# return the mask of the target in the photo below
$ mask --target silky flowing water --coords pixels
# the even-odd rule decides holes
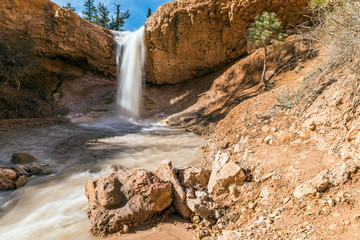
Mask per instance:
[[[18,190],[2,192],[0,196],[1,213],[0,218],[0,240],[45,239],[63,240],[76,239],[98,239],[89,233],[90,222],[87,216],[87,199],[84,193],[84,185],[87,180],[104,174],[115,168],[142,168],[150,170],[154,170],[162,160],[171,159],[175,167],[182,167],[194,164],[200,159],[201,153],[198,149],[205,144],[203,139],[196,135],[182,130],[171,129],[155,125],[124,122],[120,123],[117,121],[86,124],[72,124],[13,132],[0,135],[0,165],[8,165],[12,154],[16,152],[26,152],[32,154],[38,158],[38,162],[45,165],[47,169],[51,169],[54,174],[38,177],[31,177],[26,185]]]

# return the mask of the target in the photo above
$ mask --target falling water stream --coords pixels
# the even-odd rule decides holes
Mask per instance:
[[[32,129],[0,134],[0,165],[10,165],[11,155],[16,152],[27,152],[37,157],[37,161],[53,172],[51,175],[38,177],[34,176],[29,178],[29,182],[23,187],[14,191],[0,192],[0,240],[19,240],[40,239],[53,240],[98,239],[89,233],[90,222],[87,216],[88,205],[84,192],[84,185],[87,180],[104,174],[115,168],[144,168],[153,171],[163,159],[172,160],[175,167],[182,167],[193,164],[199,160],[201,155],[199,148],[204,145],[204,140],[197,135],[181,130],[172,129],[152,124],[121,120],[115,117],[111,119],[107,119],[92,123],[83,124],[79,123],[60,125],[51,127]],[[141,85],[144,59],[143,28],[134,33],[114,33],[118,44],[117,53],[120,80],[118,102],[121,112],[131,117],[138,117],[141,94]]]
[[[142,92],[143,69],[145,62],[144,26],[135,32],[121,32],[113,31],[114,37],[117,44],[116,51],[117,73],[118,88],[117,91],[117,104],[119,113],[123,116],[138,118]]]

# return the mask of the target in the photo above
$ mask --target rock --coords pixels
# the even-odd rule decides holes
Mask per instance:
[[[267,124],[265,127],[264,125],[261,129],[263,133],[266,133],[270,131],[270,128]]]
[[[180,171],[179,176],[181,185],[187,188],[191,188],[199,190],[204,190],[208,187],[207,186],[210,176],[211,171],[200,168],[189,167]]]
[[[353,126],[347,134],[346,137],[346,141],[350,142],[357,138],[357,135],[358,137],[360,131],[360,127],[358,126]]]
[[[277,174],[277,172],[275,171],[273,172],[272,172],[268,174],[263,175],[260,180],[260,182],[264,182],[268,180],[270,178]]]
[[[17,177],[17,175],[15,171],[11,169],[1,169],[0,167],[0,177],[6,178],[10,180],[15,180]]]
[[[297,1],[299,0],[279,1],[255,0],[250,1],[240,0],[179,0],[166,3],[148,18],[145,25],[145,40],[148,58],[146,69],[147,81],[159,84],[173,84],[204,75],[214,71],[238,58],[246,53],[246,41],[244,37],[256,16],[264,11],[275,12],[281,20],[285,29],[296,24],[302,19],[303,9],[308,7],[309,0]]]
[[[312,121],[311,123],[310,121],[309,128],[311,131],[315,131],[316,129],[316,125],[314,121]]]
[[[273,142],[273,136],[271,135],[266,137],[265,136],[264,142],[267,144],[271,145]]]
[[[16,188],[19,188],[25,185],[28,181],[27,177],[25,176],[20,176],[15,182]]]
[[[310,139],[311,137],[311,132],[306,130],[302,131],[301,131],[299,135],[300,139],[304,141]]]
[[[294,197],[297,198],[302,198],[306,196],[315,196],[317,192],[316,188],[307,184],[305,184],[297,187],[294,192]]]
[[[229,186],[234,184],[238,186],[239,186],[243,185],[244,181],[246,178],[246,176],[243,170],[238,164],[233,162],[229,162],[222,166],[219,170],[215,171],[212,172],[208,185],[208,190],[210,194],[213,194],[218,195],[227,191],[228,191],[229,187]]]
[[[46,175],[46,172],[44,167],[40,164],[35,162],[34,164],[33,162],[30,168],[31,174],[36,175]]]
[[[127,225],[123,225],[123,232],[125,233],[129,233],[130,229]]]
[[[278,133],[277,132],[276,137],[279,143],[283,143],[291,140],[295,137],[295,134],[292,132],[284,132],[282,131]]]
[[[195,199],[189,199],[187,200],[187,204],[191,211],[203,218],[206,218],[211,215],[212,212],[208,205],[201,200],[202,199],[197,198]]]
[[[32,162],[36,160],[36,158],[32,155],[25,153],[17,153],[12,155],[11,162],[18,164],[22,164]]]
[[[207,218],[212,215],[213,215],[213,212],[211,208],[209,200],[210,200],[208,195],[206,192],[200,191],[196,191],[195,194],[196,197],[194,198],[187,198],[187,205],[190,209],[193,212],[203,218]]]
[[[215,159],[213,163],[212,164],[212,173],[215,172],[217,172],[223,166],[227,163],[229,162],[229,155],[227,153],[223,153],[220,151],[218,151],[215,157]]]
[[[318,190],[316,191],[323,192],[329,188],[330,182],[328,176],[327,177],[328,171],[324,171],[319,174],[314,178],[310,181],[309,180],[309,184],[317,189]]]
[[[2,176],[0,176],[0,191],[5,191],[15,189],[15,184],[13,180],[6,178]]]
[[[201,221],[200,217],[196,215],[191,218],[191,222],[195,224],[199,224]]]
[[[57,73],[73,76],[81,76],[86,68],[94,72],[98,72],[106,76],[115,76],[114,39],[110,31],[93,24],[83,19],[73,11],[61,8],[54,3],[48,0],[29,0],[22,2],[10,0],[3,0],[0,12],[0,29],[4,37],[13,37],[21,35],[25,35],[33,41],[37,57],[41,56],[41,62],[43,66],[48,72]]]
[[[171,184],[159,179],[154,173],[144,170],[121,170],[117,172],[107,174],[96,179],[87,181],[85,187],[85,193],[88,199],[89,209],[88,215],[92,224],[91,233],[102,236],[121,231],[128,231],[130,226],[136,226],[144,223],[151,218],[154,214],[159,213],[169,207],[172,201],[172,197]]]
[[[185,218],[189,218],[191,214],[190,210],[186,204],[186,195],[177,178],[173,169],[171,161],[167,161],[165,160],[160,163],[160,165],[158,168],[155,173],[160,179],[164,181],[168,181],[172,183],[172,190],[174,195],[174,199],[173,203],[176,209],[181,216]]]
[[[29,168],[28,168],[25,166],[17,164],[16,163],[13,167],[12,165],[12,169],[13,169],[20,175],[25,175],[25,176],[29,175],[30,171]]]

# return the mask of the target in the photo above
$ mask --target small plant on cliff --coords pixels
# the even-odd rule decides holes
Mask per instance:
[[[263,70],[261,78],[264,84],[263,90],[265,90],[269,87],[269,83],[267,79],[265,79],[265,75],[267,68],[268,47],[269,43],[278,44],[285,39],[287,35],[283,33],[283,29],[281,25],[281,21],[277,18],[275,13],[262,12],[264,13],[261,15],[257,15],[254,22],[249,30],[245,36],[248,42],[248,47],[250,51],[253,51],[260,48],[264,49],[264,63]]]
[[[152,13],[151,8],[148,8],[147,14],[147,18],[149,18],[150,17]]]
[[[62,8],[71,10],[75,12],[76,10],[77,9],[70,4],[72,3],[67,3],[67,5],[62,7]]]

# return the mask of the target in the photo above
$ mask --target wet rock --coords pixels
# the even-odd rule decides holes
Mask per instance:
[[[26,175],[26,176],[30,174],[30,169],[25,166],[17,164],[16,163],[13,167],[12,165],[12,169],[13,169],[20,175]]]
[[[120,170],[120,171],[108,174],[93,180],[87,181],[85,188],[85,193],[88,199],[89,209],[89,217],[92,224],[91,233],[102,236],[112,233],[129,231],[130,226],[135,226],[142,224],[151,219],[154,214],[159,213],[169,207],[172,201],[172,195],[171,184],[159,179],[154,173],[144,170]]]
[[[0,177],[6,178],[10,180],[15,180],[17,177],[17,175],[15,171],[11,169],[0,169]]]
[[[224,164],[221,168],[216,171],[213,170],[208,185],[208,190],[210,194],[213,194],[218,195],[227,191],[228,191],[230,185],[242,186],[246,178],[246,176],[243,170],[237,163],[233,162],[229,162],[229,163]]]
[[[25,153],[17,153],[12,155],[11,162],[18,164],[22,164],[32,162],[36,160],[36,158],[32,155]]]
[[[13,180],[6,178],[2,176],[0,176],[0,191],[3,191],[15,189],[15,184]]]
[[[19,188],[25,185],[28,181],[27,177],[25,176],[20,176],[15,182],[16,188]]]
[[[204,190],[208,187],[207,186],[210,176],[211,171],[200,168],[189,167],[180,171],[179,175],[181,184],[182,186],[199,190]]]
[[[186,195],[173,169],[171,161],[167,161],[165,160],[160,163],[160,165],[158,168],[155,173],[160,179],[164,181],[168,181],[172,183],[172,190],[174,195],[174,199],[173,203],[176,209],[181,216],[185,218],[189,218],[191,214],[190,210],[186,204]]]
[[[46,173],[45,169],[41,164],[37,163],[32,163],[31,167],[30,168],[31,174],[36,175],[46,175]]]

